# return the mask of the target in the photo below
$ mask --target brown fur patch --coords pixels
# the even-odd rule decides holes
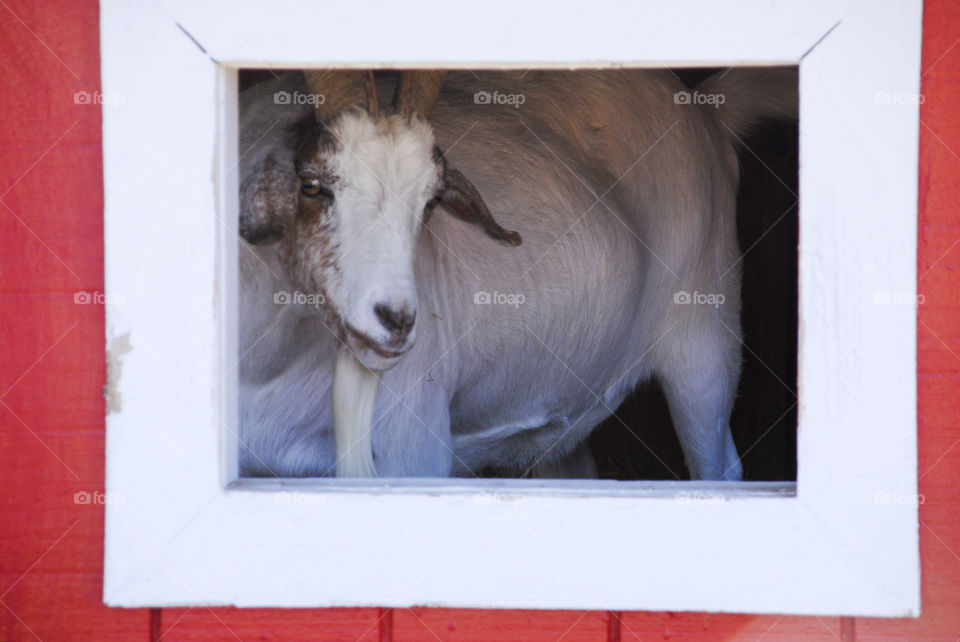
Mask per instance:
[[[258,168],[246,179],[241,187],[240,198],[241,204],[239,226],[240,235],[248,242],[254,244],[265,244],[281,239],[292,223],[296,205],[296,200],[294,191],[296,184],[292,163],[285,163],[271,156],[264,159]]]
[[[341,275],[335,258],[339,247],[337,221],[333,215],[334,201],[325,195],[309,196],[300,192],[301,176],[316,177],[324,187],[334,193],[340,178],[332,169],[329,162],[331,155],[338,151],[339,144],[329,127],[332,123],[318,125],[301,143],[296,153],[295,168],[295,214],[290,230],[286,233],[281,259],[287,272],[292,276],[303,291],[322,295],[327,303],[319,308],[331,327],[340,326],[340,318],[332,303],[326,284]]]

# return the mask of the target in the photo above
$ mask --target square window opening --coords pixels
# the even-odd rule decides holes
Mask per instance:
[[[348,485],[355,476],[527,479],[640,480],[738,479],[767,482],[796,481],[798,269],[798,108],[795,67],[551,70],[239,69],[239,120],[239,436],[234,434],[240,480],[333,477]],[[369,436],[338,450],[333,407],[334,370],[347,351],[380,380]],[[696,455],[697,440],[717,427],[704,422],[728,422],[735,454]],[[702,204],[681,234],[662,221]],[[433,102],[420,130],[398,122],[424,108],[423,101]],[[707,414],[690,419],[690,406],[713,395]],[[688,357],[703,364],[674,373],[669,363]],[[692,391],[684,389],[702,370],[716,369]],[[656,125],[647,127],[640,112],[663,111]],[[340,458],[359,459],[361,467],[336,471]],[[686,333],[689,315],[714,317]],[[722,357],[702,348],[719,333]],[[724,377],[734,380],[721,394],[709,380]],[[463,202],[467,188],[486,213]],[[684,441],[698,469],[691,475],[684,453]],[[397,149],[401,133],[415,142],[410,149]],[[371,450],[373,470],[354,455]],[[771,102],[766,110],[745,106],[746,100]],[[704,148],[735,155],[735,161],[708,154]],[[530,238],[514,248],[509,233]],[[705,270],[688,264],[719,261]],[[466,182],[451,189],[449,175]],[[718,252],[733,240],[735,251]]]

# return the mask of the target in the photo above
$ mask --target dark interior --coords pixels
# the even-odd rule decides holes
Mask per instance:
[[[743,258],[742,325],[744,339],[742,375],[730,426],[743,462],[745,481],[796,481],[797,374],[798,195],[798,129],[796,124],[770,123],[750,134],[740,152],[741,182],[738,197],[738,234]],[[591,435],[590,444],[602,478],[622,480],[665,480],[690,479],[664,397],[655,380],[640,387]],[[684,69],[675,72],[690,88],[719,69]]]

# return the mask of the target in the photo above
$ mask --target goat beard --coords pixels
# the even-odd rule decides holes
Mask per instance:
[[[341,345],[337,352],[332,389],[332,405],[337,459],[336,464],[336,477],[377,477],[373,458],[372,439],[372,421],[381,374],[369,369],[359,362],[347,345]]]

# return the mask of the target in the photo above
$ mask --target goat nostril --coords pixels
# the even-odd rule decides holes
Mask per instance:
[[[394,335],[405,336],[409,333],[414,324],[416,316],[415,312],[410,312],[406,306],[396,308],[383,304],[378,304],[374,306],[374,312],[384,326]]]

